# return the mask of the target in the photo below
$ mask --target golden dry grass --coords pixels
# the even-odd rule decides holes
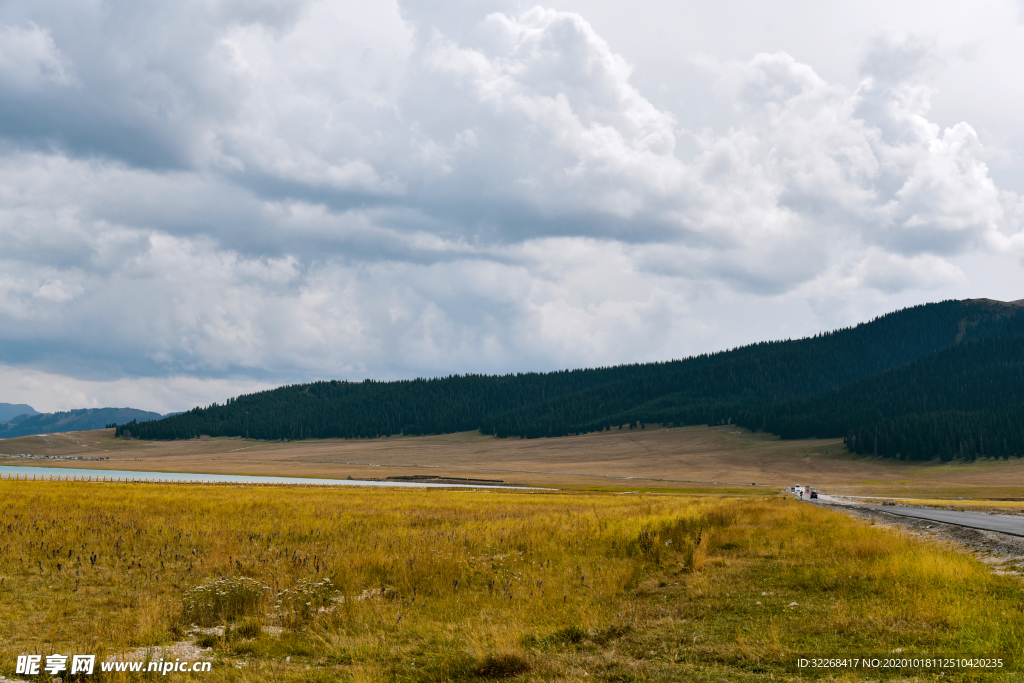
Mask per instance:
[[[86,652],[104,655],[194,638],[214,647],[215,669],[202,680],[356,681],[545,680],[657,681],[794,679],[797,655],[918,653],[1002,655],[1015,667],[1024,642],[1024,587],[1016,577],[998,576],[968,555],[819,508],[775,497],[664,494],[459,492],[440,490],[343,490],[0,481],[0,673],[11,675],[17,653]],[[222,636],[190,634],[192,621],[228,627]]]
[[[407,475],[436,475],[498,479],[518,483],[553,485],[646,485],[689,486],[711,482],[781,482],[778,463],[835,446],[835,441],[784,442],[767,435],[757,435],[730,429],[689,428],[668,430],[651,428],[608,432],[554,439],[498,439],[473,432],[447,435],[354,440],[314,440],[295,442],[274,442],[227,438],[182,440],[166,442],[127,441],[113,438],[112,430],[35,436],[0,441],[0,452],[111,458],[106,461],[8,461],[9,463],[100,468],[306,476],[372,478]]]

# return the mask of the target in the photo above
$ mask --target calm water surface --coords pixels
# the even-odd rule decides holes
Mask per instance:
[[[502,486],[486,486],[470,484],[450,484],[330,479],[242,475],[112,470],[99,470],[56,467],[41,467],[0,465],[0,474],[3,478],[33,476],[39,479],[46,479],[72,477],[92,477],[119,480],[143,480],[177,482],[315,485],[334,486],[360,486],[430,488],[483,488],[528,489],[532,487]]]

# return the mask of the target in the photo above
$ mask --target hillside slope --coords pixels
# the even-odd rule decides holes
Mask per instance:
[[[946,460],[984,456],[1005,457],[1024,453],[1024,335],[1009,335],[965,342],[920,358],[909,364],[810,398],[777,403],[764,415],[740,416],[739,424],[761,419],[766,430],[786,438],[845,437],[851,451],[912,460],[939,458]]]
[[[55,433],[101,429],[110,424],[128,422],[132,420],[159,420],[162,416],[158,413],[128,408],[100,408],[96,409],[82,409],[63,412],[20,415],[10,423],[0,423],[0,438],[9,438],[37,434]]]
[[[901,310],[857,326],[804,339],[763,343],[677,361],[581,370],[499,376],[462,376],[394,382],[326,382],[289,386],[246,396],[158,421],[121,425],[117,433],[152,439],[187,438],[201,434],[272,439],[291,439],[445,433],[476,429],[499,436],[541,437],[590,432],[628,423],[715,424],[730,422],[791,436],[850,436],[898,417],[943,413],[976,413],[1010,415],[1021,408],[1013,392],[990,392],[980,380],[972,381],[972,366],[985,360],[984,340],[1004,340],[994,348],[1006,359],[1020,351],[1024,332],[1024,306],[984,300],[942,302]],[[924,411],[902,388],[909,381],[913,386],[919,377],[931,402]],[[960,363],[962,382],[941,381],[945,363]],[[1024,453],[1024,443],[1013,445],[1007,440],[1005,449]],[[962,348],[967,355],[942,355],[946,350]],[[903,374],[888,376],[899,368]]]

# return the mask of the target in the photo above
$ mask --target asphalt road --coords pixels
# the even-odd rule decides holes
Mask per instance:
[[[902,507],[886,507],[864,506],[870,509],[886,513],[922,519],[971,528],[992,531],[1024,537],[1024,517],[1018,516],[991,514],[976,512],[965,512],[924,508]]]
[[[948,524],[1024,537],[1024,516],[1001,515],[978,512],[966,512],[928,508],[893,506],[876,506],[860,505],[844,500],[822,495],[821,502],[868,509],[884,513],[933,521]]]

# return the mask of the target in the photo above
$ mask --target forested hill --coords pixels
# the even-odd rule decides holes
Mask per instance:
[[[989,444],[1000,438],[1007,453],[1024,453],[1024,436],[1014,436],[1006,421],[1024,417],[1024,406],[1016,392],[1002,390],[1020,370],[1024,339],[1024,306],[984,300],[940,302],[901,310],[857,326],[802,339],[763,343],[675,361],[592,369],[496,376],[473,375],[391,382],[321,382],[281,387],[156,421],[120,425],[118,433],[152,440],[226,435],[265,439],[357,437],[443,433],[476,429],[499,436],[546,437],[594,431],[626,424],[660,423],[677,425],[730,423],[792,436],[847,437],[850,448],[862,452],[869,432],[874,453],[875,432],[880,430],[879,455],[922,458],[942,457],[977,452],[980,430],[989,430]],[[912,449],[891,445],[926,430],[944,430],[943,447]]]
[[[979,456],[1008,456],[1024,454],[1024,383],[1024,335],[1010,335],[970,341],[930,354],[911,363],[818,396],[775,405],[765,417],[766,429],[789,439],[817,435],[846,436],[850,450],[915,460],[936,457],[973,459]]]

